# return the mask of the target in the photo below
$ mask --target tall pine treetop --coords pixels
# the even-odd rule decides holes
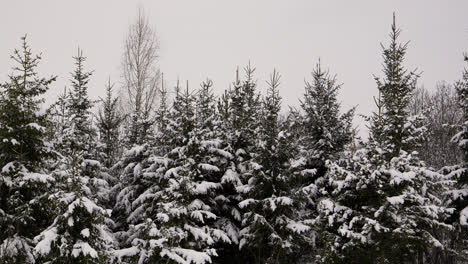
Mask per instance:
[[[40,105],[44,99],[39,97],[47,91],[51,83],[56,80],[55,76],[44,78],[39,77],[37,73],[37,68],[41,59],[41,55],[34,55],[26,41],[26,36],[21,38],[22,42],[21,50],[16,49],[10,58],[17,63],[13,68],[13,73],[8,76],[9,80],[0,86],[0,128],[0,137],[2,140],[0,143],[0,168],[10,161],[18,161],[24,164],[28,169],[32,169],[43,160],[45,151],[43,138],[45,123],[45,116],[40,113]]]
[[[352,138],[352,121],[354,114],[354,108],[342,114],[340,112],[340,104],[337,98],[338,92],[341,87],[337,80],[336,76],[330,75],[329,71],[323,70],[320,59],[312,73],[312,82],[306,82],[304,97],[301,101],[301,106],[305,116],[303,123],[304,135],[301,141],[304,146],[308,156],[313,159],[323,161],[334,157],[343,150],[345,145],[351,142]]]
[[[395,156],[399,155],[400,150],[411,151],[414,146],[411,146],[409,138],[412,135],[408,128],[409,113],[408,108],[412,94],[415,89],[417,80],[419,76],[415,71],[408,71],[403,64],[405,57],[408,43],[402,44],[397,41],[401,31],[396,25],[395,16],[394,14],[390,35],[390,43],[388,47],[381,44],[383,51],[383,68],[384,78],[375,77],[379,92],[379,99],[376,103],[380,110],[379,113],[374,113],[371,126],[371,140],[375,142],[380,142],[383,151],[391,156]]]
[[[83,56],[83,51],[78,48],[77,56],[74,57],[76,69],[71,74],[72,78],[70,79],[73,89],[70,95],[70,114],[74,115],[74,119],[76,120],[77,129],[83,132],[89,132],[87,126],[86,122],[93,104],[93,102],[89,100],[87,92],[89,81],[93,71],[88,71],[88,72],[84,70],[84,62],[86,61],[86,57]]]

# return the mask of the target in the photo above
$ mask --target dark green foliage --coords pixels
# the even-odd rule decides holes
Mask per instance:
[[[109,79],[109,83],[106,86],[106,98],[101,100],[102,105],[98,112],[97,121],[97,126],[99,130],[100,142],[104,145],[102,146],[104,155],[100,157],[100,161],[106,166],[104,167],[110,168],[114,165],[117,160],[119,154],[120,148],[119,140],[121,139],[119,135],[121,123],[123,122],[123,118],[118,109],[118,104],[119,100],[117,97],[113,97],[113,83],[112,86]]]
[[[352,121],[354,114],[354,108],[340,115],[340,104],[337,98],[339,89],[342,87],[337,81],[336,77],[330,76],[329,72],[323,70],[319,61],[312,74],[312,83],[306,82],[305,93],[301,105],[304,114],[303,127],[303,136],[301,140],[307,155],[310,163],[323,164],[325,160],[336,158],[338,154],[344,150],[345,145],[349,144],[352,140]]]
[[[425,253],[432,248],[443,248],[441,240],[437,238],[436,230],[451,230],[450,226],[444,223],[451,210],[444,205],[439,197],[447,189],[442,175],[426,168],[417,156],[417,152],[413,152],[425,129],[420,126],[420,120],[409,118],[408,107],[417,76],[413,73],[407,73],[402,64],[407,46],[398,44],[397,39],[399,32],[393,20],[390,47],[383,50],[385,78],[383,82],[376,80],[381,97],[377,102],[378,110],[371,119],[371,132],[369,143],[362,149],[354,153],[349,153],[340,160],[328,164],[327,184],[331,187],[326,197],[320,201],[317,208],[319,213],[321,229],[320,239],[321,263],[424,263]]]
[[[43,140],[43,136],[45,123],[45,117],[40,114],[40,104],[44,101],[41,97],[48,89],[50,84],[55,81],[56,77],[44,78],[39,77],[37,73],[37,68],[41,59],[39,55],[33,55],[26,41],[26,37],[22,37],[22,46],[20,50],[15,50],[11,57],[18,65],[13,68],[13,73],[9,76],[9,80],[1,85],[0,96],[0,139],[0,168],[12,161],[17,161],[23,164],[27,169],[32,170],[39,166],[47,155]]]
[[[262,105],[262,112],[256,144],[256,153],[250,163],[252,170],[243,193],[244,200],[240,203],[243,213],[240,247],[248,253],[250,263],[276,263],[297,262],[301,256],[300,252],[310,251],[311,233],[311,228],[303,223],[304,218],[298,216],[300,211],[304,210],[305,204],[295,180],[296,174],[300,173],[292,164],[297,153],[290,134],[278,119],[281,108],[281,99],[278,90],[280,75],[275,70],[270,79],[268,91]]]
[[[113,239],[108,230],[112,223],[109,219],[109,214],[102,206],[109,204],[109,181],[113,178],[103,171],[100,163],[96,160],[97,156],[96,145],[97,147],[96,131],[91,122],[91,113],[92,103],[87,94],[88,84],[91,72],[85,72],[83,63],[85,59],[79,49],[78,55],[74,57],[76,68],[72,75],[71,81],[73,88],[64,102],[59,102],[59,106],[64,103],[66,115],[63,121],[63,129],[55,132],[55,145],[58,152],[58,159],[54,168],[53,175],[56,182],[55,187],[48,191],[48,199],[57,205],[53,212],[55,220],[35,238],[36,242],[35,251],[38,261],[42,262],[61,263],[71,262],[76,263],[107,263],[108,252],[113,246]]]
[[[56,77],[46,78],[40,78],[36,71],[42,57],[33,55],[26,41],[26,37],[22,37],[22,49],[15,51],[11,57],[18,65],[13,68],[13,73],[9,76],[9,80],[1,85],[0,90],[0,190],[0,248],[0,263],[33,263],[34,259],[32,249],[33,239],[51,220],[49,202],[44,194],[53,182],[53,178],[46,174],[45,161],[50,155],[50,151],[44,139],[45,125],[45,116],[38,113],[43,100],[41,96],[48,90],[50,84],[54,81]]]

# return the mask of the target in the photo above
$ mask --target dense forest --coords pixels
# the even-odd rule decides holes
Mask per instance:
[[[157,64],[158,52],[157,38],[143,13],[139,13],[126,38],[122,60],[122,88],[110,81],[104,87],[107,96],[96,101],[88,98],[89,82],[93,75],[81,50],[73,57],[75,68],[71,69],[70,84],[51,106],[44,106],[44,96],[57,77],[41,77],[37,70],[42,58],[31,51],[25,35],[11,57],[12,72],[0,85],[0,263],[195,263],[468,263],[468,70],[460,69],[460,80],[454,83],[440,82],[435,89],[428,90],[418,85],[419,72],[406,69],[404,64],[409,44],[400,40],[400,30],[393,19],[388,40],[382,44],[382,69],[377,69],[375,107],[372,115],[364,117],[370,134],[365,140],[359,138],[353,123],[355,108],[343,110],[337,97],[341,87],[338,77],[318,62],[306,82],[299,106],[285,109],[280,101],[281,75],[275,69],[266,82],[258,82],[252,64],[236,72],[232,83],[220,96],[213,94],[214,83],[207,78],[196,91],[183,82],[169,88]],[[258,85],[268,86],[266,94],[259,94]]]

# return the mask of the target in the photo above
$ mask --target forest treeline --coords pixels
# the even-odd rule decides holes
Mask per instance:
[[[122,63],[122,88],[119,93],[110,80],[106,87],[106,96],[95,102],[88,97],[89,81],[92,77],[81,49],[74,58],[75,67],[71,74],[69,86],[45,112],[41,109],[45,94],[57,78],[39,76],[37,69],[42,58],[32,53],[25,36],[12,57],[13,71],[0,86],[0,263],[301,263],[466,263],[468,259],[468,162],[468,71],[464,70],[461,80],[452,84],[440,82],[433,93],[416,85],[420,74],[403,67],[408,45],[399,41],[400,30],[392,20],[389,43],[382,45],[382,73],[376,79],[375,111],[366,120],[369,131],[368,140],[359,140],[352,124],[355,108],[342,112],[337,98],[341,85],[336,76],[317,64],[300,97],[300,106],[283,113],[280,94],[281,76],[275,69],[266,83],[268,89],[265,95],[258,93],[254,67],[249,64],[241,71],[237,71],[232,85],[219,96],[213,94],[213,82],[207,78],[197,90],[189,90],[187,85],[177,84],[173,91],[166,86],[157,65],[158,51],[157,38],[141,11],[126,38]]]

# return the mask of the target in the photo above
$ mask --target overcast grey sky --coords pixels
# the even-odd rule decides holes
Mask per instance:
[[[438,80],[453,81],[460,78],[463,67],[462,53],[468,50],[468,1],[457,0],[445,1],[284,1],[265,0],[261,1],[180,0],[164,1],[103,1],[83,0],[79,1],[47,0],[43,1],[3,0],[0,4],[0,79],[4,81],[12,65],[9,56],[20,43],[20,37],[26,33],[34,51],[44,54],[40,73],[59,75],[58,80],[47,95],[49,103],[67,85],[77,48],[81,47],[88,58],[87,67],[95,71],[90,84],[90,97],[95,98],[104,94],[104,86],[109,76],[118,84],[123,41],[129,26],[134,20],[139,6],[143,7],[160,39],[160,66],[169,85],[174,85],[176,79],[187,80],[194,89],[207,77],[213,79],[217,94],[226,89],[233,80],[236,66],[244,66],[250,61],[256,67],[260,90],[265,91],[265,81],[274,67],[283,75],[280,92],[283,98],[283,105],[297,105],[304,88],[304,78],[310,79],[310,73],[319,58],[343,84],[340,96],[344,108],[359,104],[358,113],[367,114],[374,108],[372,97],[377,92],[373,74],[381,75],[381,51],[380,42],[387,43],[393,11],[397,14],[397,23],[403,30],[400,41],[411,41],[408,50],[406,64],[410,69],[417,68],[424,72],[419,83],[432,90]]]

